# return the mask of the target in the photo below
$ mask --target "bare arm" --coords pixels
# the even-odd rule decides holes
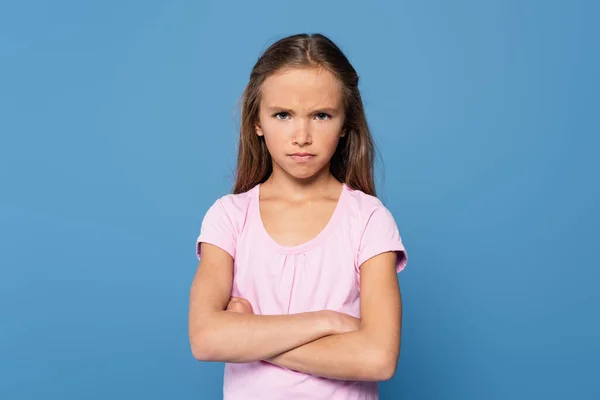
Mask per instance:
[[[202,257],[191,287],[189,310],[189,336],[191,349],[195,358],[205,361],[238,362],[249,362],[267,359],[330,334],[347,331],[341,314],[330,311],[323,311],[290,315],[280,315],[266,316],[226,312],[225,310],[230,298],[233,278],[233,259],[227,252],[211,244],[201,243]]]
[[[333,379],[371,381],[378,381],[390,379],[394,375],[400,350],[402,303],[395,268],[396,254],[391,252],[378,255],[365,262],[361,268],[361,314],[360,327],[356,331],[328,336],[304,345],[272,358],[267,361],[296,371]]]

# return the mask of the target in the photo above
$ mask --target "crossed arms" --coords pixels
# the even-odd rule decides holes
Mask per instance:
[[[254,315],[250,305],[243,299],[231,299],[231,292],[233,281],[233,259],[227,252],[213,245],[201,243],[202,257],[191,286],[189,310],[189,337],[192,354],[197,360],[236,363],[265,361],[300,372],[332,379],[371,381],[389,380],[395,373],[400,349],[402,307],[400,291],[395,268],[396,256],[394,252],[383,253],[364,262],[360,269],[360,319],[335,311],[327,310],[286,315]]]

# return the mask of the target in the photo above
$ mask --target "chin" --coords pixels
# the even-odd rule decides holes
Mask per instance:
[[[284,162],[280,164],[278,163],[274,164],[274,168],[276,165],[280,171],[292,178],[298,180],[309,180],[315,177],[320,174],[323,170],[327,168],[327,165],[318,165],[317,163],[313,163],[301,165],[291,165]]]
[[[316,175],[316,171],[307,171],[303,172],[293,171],[288,171],[288,174],[292,177],[298,180],[307,180],[312,178]]]
[[[305,167],[303,168],[291,168],[284,170],[288,175],[297,180],[309,180],[323,173],[323,168],[309,168]]]

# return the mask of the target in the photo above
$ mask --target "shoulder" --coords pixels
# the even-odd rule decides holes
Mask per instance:
[[[237,239],[246,224],[248,212],[250,207],[252,195],[252,188],[250,191],[238,194],[230,194],[222,196],[215,201],[213,203],[206,212],[202,220],[199,237],[198,235],[196,242],[196,250],[199,259],[201,250],[200,243],[209,243],[221,248],[226,251],[234,258]]]
[[[358,206],[365,207],[376,207],[383,206],[383,204],[379,198],[373,195],[368,194],[358,189],[353,189],[346,185],[345,188],[348,194],[348,197],[352,199]]]
[[[220,204],[222,208],[228,212],[235,214],[241,212],[246,212],[250,205],[252,197],[253,192],[256,188],[256,187],[245,192],[237,194],[228,194],[221,196],[214,202]]]
[[[349,216],[353,220],[360,235],[364,235],[367,230],[371,234],[375,231],[388,231],[398,233],[398,228],[395,218],[392,213],[382,201],[377,197],[373,195],[367,194],[360,190],[352,189],[346,187],[348,196],[346,203]]]
[[[398,253],[396,264],[396,272],[400,272],[407,264],[407,260],[406,251],[395,219],[391,212],[383,203],[380,199],[375,196],[367,194],[359,190],[348,190],[348,203],[354,218],[358,221],[359,245],[357,260],[357,265],[361,265],[369,259],[384,252],[393,251]]]
[[[210,207],[205,216],[205,219],[211,215],[218,215],[222,217],[225,217],[230,220],[232,226],[236,227],[240,227],[245,220],[251,205],[253,191],[257,188],[253,188],[245,192],[237,194],[226,194],[216,199]]]
[[[347,205],[350,212],[362,222],[366,223],[374,213],[378,213],[391,214],[387,208],[379,198],[373,195],[367,194],[360,190],[351,188],[346,185],[347,197]]]

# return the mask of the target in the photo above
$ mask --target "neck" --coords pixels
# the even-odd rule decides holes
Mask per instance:
[[[262,186],[268,190],[276,188],[274,192],[279,196],[297,200],[319,197],[325,194],[338,190],[341,184],[329,171],[329,165],[320,172],[309,178],[303,179],[297,179],[275,168],[272,173]]]

